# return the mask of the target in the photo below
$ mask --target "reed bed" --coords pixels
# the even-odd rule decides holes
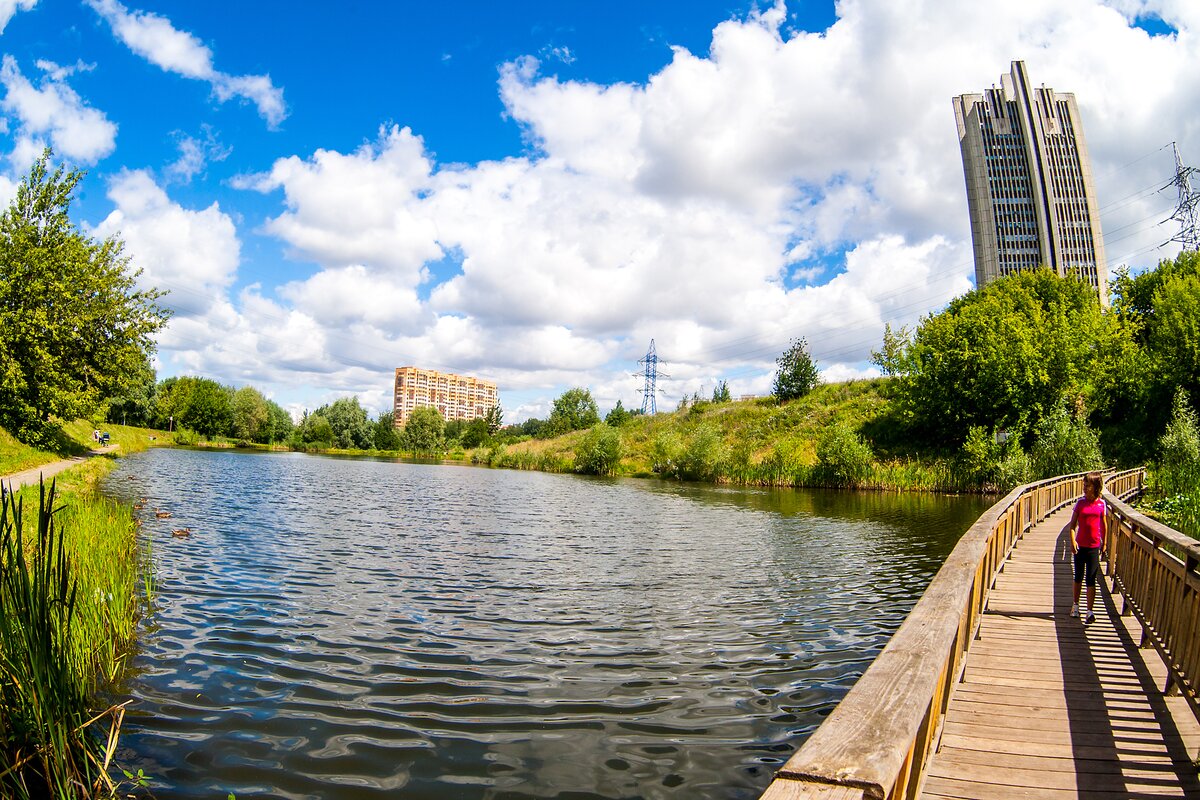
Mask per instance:
[[[29,487],[15,494],[4,491],[0,519],[0,796],[18,798],[114,798],[119,787],[109,776],[124,708],[97,703],[102,688],[116,678],[128,655],[142,603],[137,593],[140,564],[148,563],[138,555],[132,511],[87,490],[101,470],[97,467],[69,479],[75,490],[64,500],[56,485]],[[25,512],[37,505],[37,515]]]

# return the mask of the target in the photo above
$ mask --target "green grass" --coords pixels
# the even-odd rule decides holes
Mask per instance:
[[[781,405],[768,398],[718,403],[702,401],[677,410],[648,417],[635,416],[619,429],[623,456],[614,474],[622,476],[659,475],[712,482],[752,485],[830,487],[841,486],[890,490],[977,491],[981,488],[963,475],[954,458],[935,452],[924,452],[894,438],[888,417],[887,381],[876,379],[819,385],[807,396]],[[571,473],[575,468],[575,452],[585,433],[578,431],[555,438],[478,448],[470,453],[473,462],[499,467]],[[817,448],[822,436],[834,426],[849,428],[868,441],[874,455],[868,468],[851,481],[838,480],[818,463]]]
[[[146,571],[150,560],[139,550],[133,509],[99,495],[96,483],[115,464],[111,458],[97,456],[57,475],[51,517],[46,513],[39,486],[29,486],[5,498],[3,545],[0,549],[2,621],[0,625],[0,797],[114,797],[119,787],[107,778],[123,710],[96,705],[103,689],[117,679],[131,652],[138,620],[145,610],[152,581]],[[8,465],[5,473],[45,463],[91,447],[92,423],[80,421],[64,426],[60,452],[43,452],[24,447],[0,431],[0,464]],[[112,424],[99,429],[110,433],[118,454],[137,452],[162,439],[158,432]]]
[[[0,517],[0,790],[6,798],[42,798],[115,797],[118,788],[108,776],[124,708],[96,706],[97,687],[114,678],[133,635],[139,609],[133,597],[137,579],[134,527],[129,510],[97,497],[59,496],[53,483],[4,496]]]

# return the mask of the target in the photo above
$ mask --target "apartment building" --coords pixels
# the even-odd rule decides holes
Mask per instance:
[[[394,425],[401,428],[416,407],[426,406],[436,408],[445,420],[469,420],[486,416],[491,409],[498,404],[497,383],[472,377],[424,369],[413,366],[406,366],[395,369],[394,398]]]

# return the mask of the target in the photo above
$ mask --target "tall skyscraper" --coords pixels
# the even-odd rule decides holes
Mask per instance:
[[[1061,275],[1078,274],[1097,289],[1102,303],[1107,304],[1107,266],[1091,166],[1075,95],[1046,88],[1031,88],[1024,62],[1014,61],[1010,73],[1001,77],[1002,88],[955,97],[953,102],[962,154],[972,232],[977,287],[982,287],[1000,276],[1045,265]]]

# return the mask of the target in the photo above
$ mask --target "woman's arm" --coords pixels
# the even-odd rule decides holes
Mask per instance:
[[[1078,501],[1073,509],[1069,522],[1061,529],[1060,537],[1064,536],[1067,537],[1072,554],[1077,553],[1078,547],[1072,532],[1076,526],[1078,521],[1079,507]]]

